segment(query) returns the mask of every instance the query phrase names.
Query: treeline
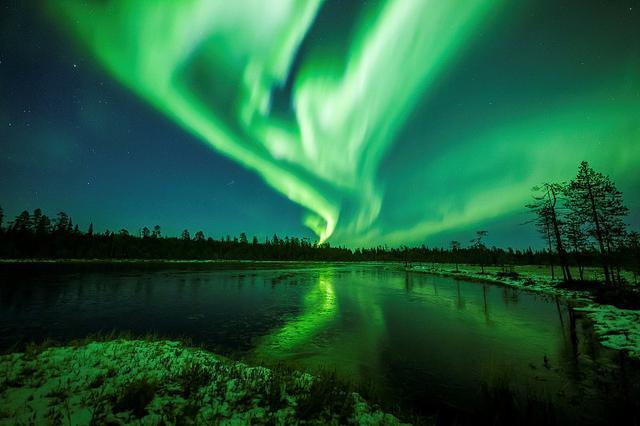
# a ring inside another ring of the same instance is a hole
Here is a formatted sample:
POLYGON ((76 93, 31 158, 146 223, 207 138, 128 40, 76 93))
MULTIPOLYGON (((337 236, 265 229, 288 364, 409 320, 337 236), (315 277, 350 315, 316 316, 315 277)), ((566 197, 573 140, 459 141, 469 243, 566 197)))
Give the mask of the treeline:
POLYGON ((261 241, 254 237, 249 240, 245 233, 233 237, 228 236, 217 239, 205 236, 204 232, 199 231, 192 235, 188 230, 184 230, 180 237, 167 237, 162 235, 161 227, 157 225, 152 228, 144 227, 134 236, 126 228, 116 232, 107 231, 95 234, 92 223, 86 231, 81 231, 66 213, 60 211, 53 220, 36 208, 32 213, 23 210, 8 226, 3 226, 1 208, 0 209, 0 258, 23 258, 52 259, 61 258, 134 259, 289 260, 366 261, 435 262, 454 262, 454 257, 481 264, 522 264, 547 262, 548 253, 543 251, 502 249, 494 248, 488 249, 481 245, 457 249, 455 253, 442 248, 408 247, 392 248, 382 247, 350 249, 342 247, 333 247, 328 243, 318 244, 307 239, 274 236, 261 241))
POLYGON ((66 213, 60 212, 52 220, 38 208, 31 213, 24 211, 5 226, 3 210, 0 206, 0 258, 11 259, 131 259, 222 260, 306 260, 329 261, 392 261, 410 263, 468 263, 480 265, 483 270, 486 265, 502 266, 506 273, 511 265, 548 264, 555 275, 554 265, 559 265, 564 280, 570 282, 576 279, 584 280, 584 267, 597 265, 602 266, 606 284, 623 282, 622 269, 633 270, 636 282, 640 269, 640 235, 636 232, 629 232, 624 222, 628 209, 623 205, 622 195, 608 177, 591 169, 584 161, 580 166, 576 178, 567 183, 546 183, 534 188, 534 201, 526 206, 535 214, 535 223, 547 246, 544 250, 520 250, 487 247, 484 242, 487 231, 478 231, 465 248, 459 241, 452 241, 449 248, 407 247, 390 248, 385 246, 352 249, 316 243, 304 238, 274 236, 261 241, 254 237, 249 240, 245 232, 236 237, 227 236, 215 240, 199 231, 192 235, 187 229, 178 237, 164 237, 160 226, 144 227, 134 235, 125 229, 115 232, 94 233, 92 223, 85 232, 79 228, 66 213), (570 267, 577 268, 579 277, 573 277, 570 267))
MULTIPOLYGON (((126 228, 116 232, 107 231, 95 234, 92 223, 85 232, 80 229, 65 212, 59 212, 53 220, 37 208, 32 213, 24 211, 5 226, 1 207, 0 209, 0 257, 8 259, 32 258, 37 259, 81 258, 88 259, 123 259, 274 260, 366 261, 384 261, 448 263, 460 262, 493 265, 548 264, 550 253, 543 251, 488 248, 481 241, 487 232, 481 231, 468 247, 464 248, 458 242, 452 249, 420 247, 402 247, 396 248, 382 247, 349 249, 342 247, 333 247, 328 243, 318 244, 307 239, 274 236, 261 241, 254 237, 250 239, 243 233, 235 237, 228 236, 216 239, 205 236, 204 232, 199 231, 192 235, 188 230, 184 230, 180 237, 163 237, 161 227, 157 225, 152 228, 144 227, 134 236, 126 228)), ((590 257, 586 254, 585 261, 589 262, 590 257)))
MULTIPOLYGON (((23 211, 7 226, 3 226, 3 215, 0 207, 0 257, 10 259, 32 258, 37 259, 62 259, 66 258, 97 259, 258 260, 372 261, 390 261, 410 263, 467 263, 478 264, 483 268, 488 265, 501 266, 507 272, 512 265, 541 264, 552 264, 559 261, 557 254, 548 250, 520 250, 486 247, 483 240, 487 235, 486 231, 478 231, 467 247, 456 241, 452 241, 450 249, 421 246, 392 248, 382 247, 350 249, 312 242, 307 239, 274 236, 260 242, 255 236, 249 240, 244 232, 238 237, 225 236, 216 240, 199 231, 192 236, 188 230, 184 230, 179 238, 163 236, 160 226, 156 225, 151 229, 144 227, 134 236, 125 229, 115 232, 94 233, 92 224, 82 232, 66 213, 61 212, 52 220, 39 209, 29 212, 23 211)), ((580 254, 581 265, 595 265, 600 260, 595 250, 586 250, 580 254)), ((637 246, 635 252, 627 250, 625 257, 629 266, 637 254, 637 246)))
POLYGON ((576 177, 568 182, 546 182, 533 188, 535 201, 526 206, 536 215, 534 222, 548 247, 548 251, 556 256, 550 256, 552 274, 554 267, 553 260, 558 262, 564 282, 570 283, 576 279, 571 272, 571 265, 577 266, 580 281, 584 281, 584 266, 596 263, 601 266, 606 284, 622 284, 624 280, 621 272, 623 268, 631 270, 637 275, 640 268, 640 234, 635 231, 629 231, 624 219, 628 213, 628 208, 624 205, 622 194, 609 177, 592 169, 585 160, 580 165, 576 177))

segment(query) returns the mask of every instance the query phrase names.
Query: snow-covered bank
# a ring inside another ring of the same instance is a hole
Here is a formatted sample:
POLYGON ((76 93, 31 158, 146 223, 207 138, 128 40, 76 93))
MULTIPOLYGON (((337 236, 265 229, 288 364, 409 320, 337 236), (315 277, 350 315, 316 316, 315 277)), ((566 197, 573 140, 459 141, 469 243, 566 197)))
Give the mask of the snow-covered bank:
POLYGON ((576 310, 587 312, 588 317, 593 320, 595 332, 599 337, 603 345, 614 349, 627 351, 631 357, 640 359, 640 311, 636 310, 628 310, 622 309, 609 305, 603 305, 593 304, 588 306, 576 308, 576 310))
POLYGON ((16 353, 0 356, 0 423, 41 424, 131 424, 193 423, 200 424, 294 424, 302 422, 309 424, 399 424, 397 419, 366 403, 358 394, 334 389, 328 392, 317 377, 296 371, 276 371, 261 367, 252 367, 223 358, 201 349, 186 347, 179 342, 131 340, 119 339, 105 342, 94 342, 81 346, 53 347, 40 352, 16 353), (321 402, 328 394, 334 397, 330 403, 321 402))
POLYGON ((552 296, 556 296, 570 301, 576 306, 576 310, 583 311, 594 323, 594 328, 603 345, 613 349, 626 351, 632 357, 640 359, 640 310, 623 309, 610 305, 596 303, 591 294, 587 291, 572 290, 559 287, 560 281, 552 278, 544 272, 543 268, 534 266, 516 267, 516 274, 502 273, 499 268, 485 268, 484 275, 478 266, 459 265, 457 272, 453 264, 429 265, 412 265, 407 269, 414 272, 419 272, 503 285, 552 296))

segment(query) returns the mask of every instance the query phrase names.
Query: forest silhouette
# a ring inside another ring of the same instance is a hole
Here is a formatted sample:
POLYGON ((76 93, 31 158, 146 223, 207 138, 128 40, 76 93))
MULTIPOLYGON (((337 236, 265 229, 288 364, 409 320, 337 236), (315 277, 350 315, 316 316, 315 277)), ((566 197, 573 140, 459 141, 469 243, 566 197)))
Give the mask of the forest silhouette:
POLYGON ((245 233, 215 239, 198 230, 193 235, 186 229, 177 237, 163 236, 161 226, 143 227, 135 235, 127 230, 95 232, 91 223, 86 231, 81 231, 66 212, 60 212, 52 219, 37 208, 31 213, 25 210, 5 226, 3 210, 0 206, 0 259, 118 259, 201 260, 346 261, 389 261, 409 263, 454 263, 457 269, 460 263, 481 265, 483 274, 485 265, 501 266, 507 273, 513 265, 548 265, 555 276, 555 264, 559 266, 563 280, 568 283, 574 281, 570 267, 579 269, 578 281, 584 281, 584 267, 597 265, 604 270, 604 284, 622 284, 624 280, 621 270, 632 271, 636 283, 640 268, 640 234, 635 231, 629 231, 624 219, 628 211, 623 202, 621 193, 609 177, 593 170, 587 163, 583 161, 575 178, 567 183, 547 182, 533 188, 533 202, 527 205, 535 217, 531 222, 536 226, 547 246, 543 249, 521 249, 487 247, 484 242, 487 232, 483 230, 477 231, 465 247, 460 241, 452 241, 449 248, 418 246, 355 248, 335 247, 327 243, 320 244, 305 238, 273 236, 260 241, 254 236, 250 241, 245 233))

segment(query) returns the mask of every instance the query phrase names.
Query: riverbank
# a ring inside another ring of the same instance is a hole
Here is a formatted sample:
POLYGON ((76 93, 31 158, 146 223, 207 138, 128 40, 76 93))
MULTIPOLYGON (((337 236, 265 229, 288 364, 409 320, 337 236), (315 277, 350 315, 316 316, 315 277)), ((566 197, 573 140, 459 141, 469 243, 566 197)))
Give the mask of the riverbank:
POLYGON ((117 339, 111 341, 83 343, 76 346, 41 348, 32 347, 23 352, 0 356, 0 424, 9 421, 20 424, 175 424, 178 420, 182 423, 215 424, 341 424, 392 425, 400 424, 396 418, 367 403, 359 394, 341 388, 321 378, 297 371, 251 367, 243 363, 230 360, 199 348, 188 347, 178 342, 163 340, 156 341, 117 339))
MULTIPOLYGON (((584 312, 594 322, 594 329, 602 344, 606 347, 627 352, 630 357, 640 359, 640 309, 624 309, 608 304, 598 303, 590 291, 564 288, 558 279, 553 279, 548 272, 548 268, 541 266, 515 266, 511 272, 504 272, 500 267, 484 267, 484 274, 479 266, 463 265, 442 264, 411 265, 406 269, 412 272, 425 273, 507 286, 555 297, 559 297, 572 303, 576 310, 584 312)), ((598 278, 596 269, 586 271, 588 279, 598 278)))

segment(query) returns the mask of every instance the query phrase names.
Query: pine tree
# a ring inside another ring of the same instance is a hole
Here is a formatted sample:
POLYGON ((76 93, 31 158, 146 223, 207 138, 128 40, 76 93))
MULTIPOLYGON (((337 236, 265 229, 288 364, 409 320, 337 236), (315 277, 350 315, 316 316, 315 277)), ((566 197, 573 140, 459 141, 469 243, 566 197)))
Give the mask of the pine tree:
POLYGON ((25 210, 19 214, 14 221, 13 228, 14 231, 25 233, 23 232, 30 232, 32 229, 31 218, 28 212, 25 210))
POLYGON ((36 208, 33 213, 31 217, 31 222, 33 226, 37 233, 40 227, 40 223, 42 219, 42 211, 40 208, 36 208))
POLYGON ((145 227, 142 228, 141 233, 142 238, 149 238, 150 236, 150 232, 149 228, 145 226, 145 227))
POLYGON ((55 226, 55 231, 58 233, 66 233, 70 220, 67 214, 63 212, 59 212, 57 215, 55 226))
POLYGON ((565 193, 568 200, 568 205, 572 219, 586 225, 587 233, 595 239, 598 247, 606 284, 611 284, 613 280, 611 268, 611 253, 616 243, 624 233, 624 226, 622 219, 629 210, 623 205, 621 192, 617 190, 615 186, 609 177, 593 170, 585 160, 580 164, 577 176, 565 187, 565 193))
POLYGON ((583 224, 578 219, 575 215, 568 215, 565 223, 564 224, 564 232, 566 236, 568 244, 578 267, 579 275, 581 281, 584 281, 584 272, 583 255, 589 248, 589 244, 588 237, 583 228, 583 224))
POLYGON ((36 233, 39 235, 46 235, 50 233, 51 229, 51 221, 47 215, 42 215, 39 222, 36 226, 36 233))

